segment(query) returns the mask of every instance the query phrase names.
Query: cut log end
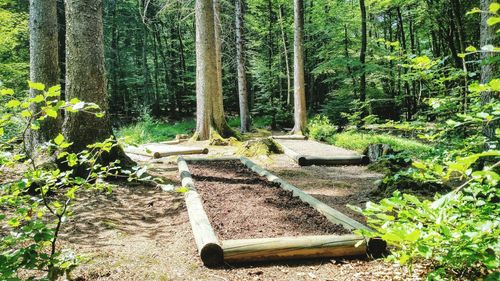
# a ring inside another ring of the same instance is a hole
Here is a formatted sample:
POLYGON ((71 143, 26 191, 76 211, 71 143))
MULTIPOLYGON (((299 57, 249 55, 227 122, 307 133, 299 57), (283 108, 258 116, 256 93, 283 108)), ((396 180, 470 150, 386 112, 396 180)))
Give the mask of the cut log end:
POLYGON ((200 252, 200 256, 202 261, 205 266, 210 267, 216 267, 222 265, 224 260, 224 255, 222 247, 219 245, 214 243, 211 243, 204 245, 200 252))
POLYGON ((385 256, 387 253, 387 242, 379 238, 373 238, 368 240, 367 251, 368 255, 372 256, 374 258, 379 258, 385 256))

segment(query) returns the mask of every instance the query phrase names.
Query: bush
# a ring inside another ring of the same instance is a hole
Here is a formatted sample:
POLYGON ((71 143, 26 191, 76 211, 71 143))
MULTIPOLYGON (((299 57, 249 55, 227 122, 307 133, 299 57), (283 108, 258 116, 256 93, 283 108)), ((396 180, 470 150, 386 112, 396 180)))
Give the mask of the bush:
POLYGON ((334 134, 336 130, 335 126, 331 124, 329 119, 325 116, 321 115, 317 115, 312 119, 310 120, 308 126, 309 136, 313 139, 321 141, 325 141, 326 139, 334 134))
POLYGON ((371 144, 387 144, 396 151, 405 151, 411 157, 420 159, 433 152, 433 146, 427 145, 415 140, 411 140, 389 135, 388 135, 348 132, 342 133, 333 135, 327 139, 328 143, 341 147, 357 151, 361 153, 371 144))

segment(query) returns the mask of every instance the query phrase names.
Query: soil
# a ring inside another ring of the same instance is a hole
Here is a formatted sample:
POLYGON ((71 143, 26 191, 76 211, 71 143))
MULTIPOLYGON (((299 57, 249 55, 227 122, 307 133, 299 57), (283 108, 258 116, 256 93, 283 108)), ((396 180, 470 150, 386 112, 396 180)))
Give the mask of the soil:
POLYGON ((322 215, 288 191, 283 190, 278 184, 270 182, 250 170, 238 161, 218 161, 202 163, 189 164, 189 168, 195 183, 195 187, 203 198, 205 210, 219 238, 223 240, 274 237, 311 235, 344 234, 351 233, 341 225, 333 224, 322 215))
MULTIPOLYGON (((123 280, 182 281, 187 280, 206 281, 219 280, 223 281, 258 280, 294 281, 311 280, 333 281, 354 280, 424 280, 425 273, 429 270, 426 265, 418 264, 410 272, 407 268, 394 263, 364 258, 358 259, 333 259, 305 260, 249 264, 236 267, 229 265, 215 269, 210 269, 203 266, 197 252, 182 194, 174 192, 163 192, 159 189, 149 186, 133 186, 121 184, 115 187, 111 195, 88 193, 82 195, 79 202, 84 204, 75 210, 74 215, 66 224, 59 247, 76 251, 82 258, 81 265, 72 272, 73 280, 123 280)), ((347 203, 360 205, 369 200, 376 200, 369 192, 376 187, 373 181, 380 178, 380 174, 370 172, 364 167, 357 166, 335 167, 313 167, 301 168, 292 160, 284 155, 274 155, 270 157, 255 157, 251 159, 331 206, 340 210, 347 203)), ((136 162, 149 165, 149 173, 167 180, 165 184, 180 185, 175 158, 157 159, 153 160, 143 157, 135 157, 136 162)), ((211 149, 208 156, 224 156, 235 155, 230 146, 211 149)), ((192 145, 203 145, 199 142, 192 145)))

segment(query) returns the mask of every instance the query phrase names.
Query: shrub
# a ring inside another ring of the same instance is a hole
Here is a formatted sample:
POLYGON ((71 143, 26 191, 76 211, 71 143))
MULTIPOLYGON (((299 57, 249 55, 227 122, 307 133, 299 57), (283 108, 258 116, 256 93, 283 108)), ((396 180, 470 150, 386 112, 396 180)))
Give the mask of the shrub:
POLYGON ((317 115, 312 119, 310 120, 308 126, 309 136, 313 139, 321 141, 325 141, 326 139, 334 134, 336 130, 335 126, 331 124, 330 120, 325 116, 323 115, 317 115))

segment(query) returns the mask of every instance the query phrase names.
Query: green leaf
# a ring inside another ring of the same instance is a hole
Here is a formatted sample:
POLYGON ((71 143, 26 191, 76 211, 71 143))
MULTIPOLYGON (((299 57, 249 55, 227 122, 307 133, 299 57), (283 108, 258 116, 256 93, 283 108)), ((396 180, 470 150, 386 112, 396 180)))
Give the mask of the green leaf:
POLYGON ((28 81, 29 88, 31 89, 38 90, 42 91, 45 90, 45 85, 41 83, 39 83, 28 81))
POLYGON ((63 135, 61 134, 59 134, 54 140, 55 144, 57 145, 61 145, 64 141, 65 139, 63 135))
POLYGON ((491 88, 492 91, 500 91, 500 79, 493 79, 488 83, 491 88))
POLYGON ((57 118, 58 115, 57 111, 51 108, 47 108, 43 111, 45 111, 46 115, 53 118, 57 118))
POLYGON ((31 102, 40 103, 44 101, 44 96, 42 95, 36 95, 35 97, 30 99, 31 102))
POLYGON ((50 87, 46 95, 48 97, 59 97, 61 94, 61 86, 59 85, 54 86, 50 87))
POLYGON ((19 106, 20 104, 21 106, 21 102, 17 100, 13 99, 15 100, 11 100, 5 105, 7 109, 8 108, 14 108, 19 106))
POLYGON ((480 9, 476 7, 477 8, 474 8, 466 13, 466 15, 474 14, 483 12, 480 10, 482 9, 480 9))
POLYGON ((477 50, 478 49, 473 46, 470 46, 466 48, 465 51, 470 52, 476 52, 477 50))
POLYGON ((494 2, 490 4, 489 9, 490 12, 496 14, 500 7, 500 4, 495 2, 494 2))
POLYGON ((8 95, 10 96, 14 95, 14 91, 11 89, 3 89, 1 90, 0 91, 0 95, 4 96, 8 95))
POLYGON ((495 25, 500 22, 500 17, 493 16, 489 18, 488 18, 487 22, 488 26, 491 26, 495 25))
POLYGON ((32 113, 28 110, 24 110, 21 112, 21 116, 25 118, 28 118, 32 116, 32 113))

